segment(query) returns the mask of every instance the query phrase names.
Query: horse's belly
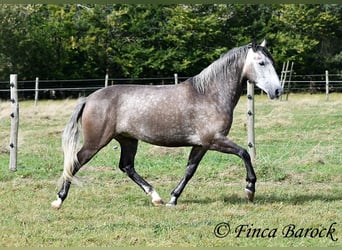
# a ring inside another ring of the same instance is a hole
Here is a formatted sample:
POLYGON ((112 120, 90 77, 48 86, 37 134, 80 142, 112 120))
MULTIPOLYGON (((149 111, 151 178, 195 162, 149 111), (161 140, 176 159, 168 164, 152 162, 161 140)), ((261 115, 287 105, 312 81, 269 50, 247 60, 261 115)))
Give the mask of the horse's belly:
POLYGON ((117 129, 117 132, 122 135, 125 136, 138 139, 151 144, 162 146, 168 146, 172 147, 183 146, 200 145, 200 139, 195 130, 190 127, 184 126, 185 124, 180 123, 176 124, 174 122, 161 119, 157 121, 156 120, 143 119, 139 121, 135 121, 120 123, 117 129))

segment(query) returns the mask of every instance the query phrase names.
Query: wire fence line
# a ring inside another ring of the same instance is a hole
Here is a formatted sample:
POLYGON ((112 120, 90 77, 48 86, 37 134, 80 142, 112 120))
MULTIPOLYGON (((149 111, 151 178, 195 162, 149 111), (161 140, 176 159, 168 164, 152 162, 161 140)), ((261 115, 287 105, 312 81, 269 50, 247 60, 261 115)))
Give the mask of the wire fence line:
POLYGON ((328 78, 327 80, 327 75, 325 74, 309 75, 292 75, 292 79, 286 83, 290 90, 290 92, 308 92, 312 94, 319 92, 324 92, 326 91, 326 87, 327 81, 328 80, 329 86, 329 92, 342 92, 342 74, 332 74, 328 73, 328 78))
MULTIPOLYGON (((18 93, 20 99, 34 99, 36 94, 39 93, 39 99, 53 99, 76 98, 80 96, 88 95, 97 90, 106 86, 124 84, 158 85, 167 85, 182 82, 190 77, 179 77, 176 73, 173 77, 162 77, 140 78, 110 78, 107 76, 103 78, 91 79, 75 79, 53 80, 39 79, 39 86, 37 89, 37 80, 22 80, 18 79, 18 93)), ((306 75, 297 75, 293 74, 291 80, 285 81, 284 88, 286 93, 308 93, 312 94, 319 93, 324 93, 326 90, 326 74, 306 75)), ((342 74, 329 74, 329 92, 342 92, 342 74)), ((5 100, 9 99, 10 90, 9 85, 10 85, 9 80, 2 80, 0 83, 0 99, 5 100)), ((259 94, 262 92, 260 89, 256 88, 254 93, 259 94)), ((247 93, 247 87, 244 85, 243 93, 247 93)))
MULTIPOLYGON (((39 80, 39 86, 37 89, 36 80, 18 80, 18 91, 20 99, 30 99, 34 98, 35 93, 39 91, 39 99, 60 99, 72 97, 77 97, 83 95, 87 95, 103 87, 112 85, 129 84, 152 85, 164 85, 175 84, 175 80, 180 81, 185 81, 188 77, 179 77, 176 75, 173 77, 162 77, 140 78, 112 78, 106 77, 102 79, 83 79, 49 80, 39 80)), ((9 81, 4 80, 0 82, 0 99, 9 99, 9 81)))

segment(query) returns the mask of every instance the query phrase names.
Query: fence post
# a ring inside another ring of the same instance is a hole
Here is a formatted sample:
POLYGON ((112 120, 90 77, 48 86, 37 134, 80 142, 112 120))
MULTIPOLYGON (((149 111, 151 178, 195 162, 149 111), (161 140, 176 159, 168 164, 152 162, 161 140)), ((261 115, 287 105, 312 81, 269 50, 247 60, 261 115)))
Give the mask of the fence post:
POLYGON ((288 97, 290 92, 290 88, 292 75, 294 62, 291 62, 291 66, 289 74, 288 84, 286 97, 286 101, 288 101, 288 97))
MULTIPOLYGON (((289 61, 288 61, 285 63, 287 64, 283 63, 283 69, 281 75, 281 85, 284 90, 287 74, 289 65, 289 61)), ((282 100, 282 96, 281 95, 279 99, 280 101, 282 100)))
POLYGON ((37 106, 38 97, 39 93, 39 79, 40 78, 36 77, 35 84, 35 99, 34 106, 37 106))
POLYGON ((17 81, 17 74, 11 74, 10 77, 10 91, 11 113, 11 124, 10 145, 10 157, 9 168, 12 172, 17 170, 17 158, 18 142, 18 138, 19 116, 19 106, 18 102, 17 81))
POLYGON ((108 78, 109 80, 108 72, 105 76, 105 87, 108 87, 108 78))
POLYGON ((329 99, 329 74, 327 69, 325 72, 326 87, 326 101, 330 100, 329 99))
POLYGON ((256 157, 255 138, 254 118, 254 83, 247 81, 247 123, 248 143, 248 148, 252 163, 254 164, 256 157))
POLYGON ((178 75, 176 72, 174 75, 174 80, 176 86, 178 83, 178 75))

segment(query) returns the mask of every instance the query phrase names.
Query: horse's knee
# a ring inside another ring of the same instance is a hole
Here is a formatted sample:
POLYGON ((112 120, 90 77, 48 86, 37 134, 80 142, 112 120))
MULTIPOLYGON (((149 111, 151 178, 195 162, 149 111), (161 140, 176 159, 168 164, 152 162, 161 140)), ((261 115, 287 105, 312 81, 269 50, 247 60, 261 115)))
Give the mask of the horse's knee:
POLYGON ((119 169, 124 173, 126 173, 126 168, 120 164, 119 165, 119 169))
POLYGON ((120 164, 119 167, 120 170, 125 173, 130 177, 134 175, 135 171, 133 166, 129 165, 124 165, 120 164))
POLYGON ((238 154, 243 160, 247 161, 251 161, 250 155, 249 154, 247 150, 243 148, 242 147, 238 154))

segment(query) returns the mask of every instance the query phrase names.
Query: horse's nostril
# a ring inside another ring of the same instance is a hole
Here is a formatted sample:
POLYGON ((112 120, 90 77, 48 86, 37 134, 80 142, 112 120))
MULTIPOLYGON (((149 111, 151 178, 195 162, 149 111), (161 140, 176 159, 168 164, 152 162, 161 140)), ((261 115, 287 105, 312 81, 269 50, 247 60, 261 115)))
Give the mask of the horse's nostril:
POLYGON ((283 90, 281 89, 276 89, 275 91, 275 95, 278 97, 280 97, 281 94, 282 96, 283 90))

